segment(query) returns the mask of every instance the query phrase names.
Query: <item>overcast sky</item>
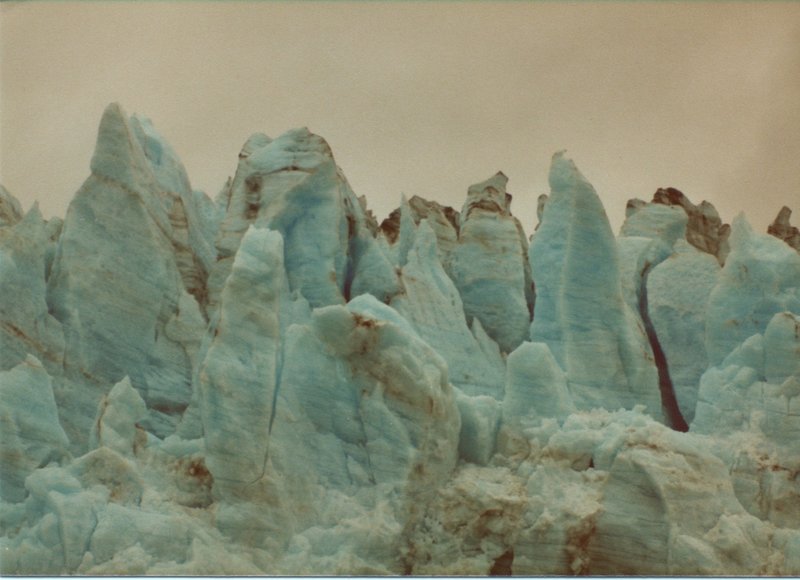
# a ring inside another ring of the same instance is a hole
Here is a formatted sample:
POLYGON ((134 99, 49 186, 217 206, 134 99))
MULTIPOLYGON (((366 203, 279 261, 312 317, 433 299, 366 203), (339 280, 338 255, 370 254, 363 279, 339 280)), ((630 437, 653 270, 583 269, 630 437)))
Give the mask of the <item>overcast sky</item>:
POLYGON ((0 142, 0 180, 27 208, 37 199, 46 217, 64 214, 69 200, 87 176, 98 124, 105 105, 116 100, 127 112, 147 115, 184 161, 193 186, 214 196, 236 168, 238 150, 251 133, 261 131, 273 136, 302 125, 327 139, 352 186, 381 219, 398 205, 400 194, 419 195, 460 209, 468 186, 501 170, 508 175, 513 210, 532 233, 537 195, 548 192, 547 171, 552 153, 564 148, 600 194, 616 231, 622 221, 627 198, 650 198, 658 187, 677 186, 696 203, 709 199, 727 222, 743 209, 755 227, 763 231, 783 204, 791 206, 800 223, 800 2, 624 2, 360 2, 174 2, 3 2, 0 6, 0 142))

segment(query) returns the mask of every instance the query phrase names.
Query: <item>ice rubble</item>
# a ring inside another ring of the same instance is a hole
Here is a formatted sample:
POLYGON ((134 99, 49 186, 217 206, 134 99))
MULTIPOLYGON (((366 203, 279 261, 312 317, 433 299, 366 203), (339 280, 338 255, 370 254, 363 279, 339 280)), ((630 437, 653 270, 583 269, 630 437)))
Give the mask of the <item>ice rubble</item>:
POLYGON ((5 189, 0 189, 0 423, 3 429, 0 471, 0 572, 7 574, 648 574, 800 574, 800 260, 785 209, 767 235, 755 233, 742 216, 729 229, 707 202, 697 207, 675 189, 658 190, 652 204, 632 199, 619 237, 614 236, 594 188, 561 152, 553 157, 549 195, 539 199, 540 224, 529 242, 514 215, 502 172, 469 188, 461 213, 413 196, 378 227, 363 198, 356 198, 323 139, 302 128, 277 137, 254 134, 240 152, 237 170, 215 201, 193 190, 176 154, 147 120, 110 105, 102 118, 90 174, 63 219, 44 220, 35 206, 26 213, 5 189))

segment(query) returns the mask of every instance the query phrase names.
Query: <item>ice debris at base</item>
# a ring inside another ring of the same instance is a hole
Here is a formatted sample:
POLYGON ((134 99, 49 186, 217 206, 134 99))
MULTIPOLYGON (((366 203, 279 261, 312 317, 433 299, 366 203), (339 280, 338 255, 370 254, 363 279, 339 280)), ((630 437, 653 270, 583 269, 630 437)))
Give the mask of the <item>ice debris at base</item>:
POLYGON ((539 197, 539 222, 530 241, 513 213, 502 172, 470 187, 461 212, 412 195, 379 226, 363 198, 355 197, 325 140, 302 128, 273 139, 257 132, 243 145, 235 172, 215 201, 193 190, 177 155, 147 120, 110 105, 102 118, 90 174, 63 218, 44 221, 36 206, 25 213, 8 191, 0 188, 0 574, 259 575, 493 574, 800 575, 800 256, 786 207, 766 234, 755 233, 743 216, 727 227, 709 203, 693 204, 677 189, 659 189, 651 203, 632 199, 619 236, 614 236, 596 191, 562 152, 552 158, 549 195, 539 197))

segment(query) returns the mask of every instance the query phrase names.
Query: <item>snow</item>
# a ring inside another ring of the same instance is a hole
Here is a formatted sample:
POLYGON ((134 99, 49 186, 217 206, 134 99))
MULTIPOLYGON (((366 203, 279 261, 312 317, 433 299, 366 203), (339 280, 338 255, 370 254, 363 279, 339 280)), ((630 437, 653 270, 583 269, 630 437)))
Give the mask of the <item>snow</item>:
POLYGON ((257 132, 242 146, 235 172, 215 202, 193 189, 177 154, 148 120, 110 104, 101 121, 90 173, 63 219, 44 220, 35 205, 25 214, 7 190, 0 189, 0 573, 26 575, 489 575, 800 575, 800 566, 800 258, 790 239, 755 233, 742 216, 734 220, 728 253, 728 228, 709 204, 694 205, 678 190, 659 190, 651 204, 632 199, 619 238, 613 235, 597 191, 561 152, 552 159, 549 195, 540 197, 540 223, 530 242, 512 213, 503 173, 469 188, 461 213, 413 196, 379 228, 362 198, 356 198, 324 139, 303 128, 273 139, 257 132), (688 433, 672 428, 676 411, 688 425, 688 433))

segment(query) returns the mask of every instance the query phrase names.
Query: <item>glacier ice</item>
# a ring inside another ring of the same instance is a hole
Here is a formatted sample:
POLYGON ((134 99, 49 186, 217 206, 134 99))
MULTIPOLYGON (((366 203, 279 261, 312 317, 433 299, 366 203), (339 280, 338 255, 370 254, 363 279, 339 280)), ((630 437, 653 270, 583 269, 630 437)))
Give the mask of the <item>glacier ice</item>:
POLYGON ((129 378, 125 377, 122 381, 116 384, 107 395, 103 397, 98 407, 98 411, 90 437, 89 447, 93 449, 104 447, 115 450, 122 455, 130 456, 134 455, 138 446, 142 446, 147 440, 147 433, 136 424, 146 417, 147 411, 146 405, 136 389, 131 384, 129 378))
POLYGON ((552 192, 543 213, 542 221, 531 242, 530 257, 536 295, 533 321, 530 328, 530 340, 547 344, 556 360, 566 373, 569 390, 577 408, 587 410, 597 406, 630 408, 642 403, 655 418, 663 417, 656 366, 642 325, 623 299, 618 262, 617 245, 602 204, 593 187, 561 152, 553 157, 549 178, 552 192))
POLYGON ((25 360, 9 370, 0 372, 0 401, 2 405, 2 424, 3 460, 0 472, 2 501, 22 501, 25 496, 25 479, 35 470, 68 455, 69 441, 59 422, 52 386, 51 378, 41 363, 31 354, 25 360))
POLYGON ((433 201, 429 201, 416 195, 406 199, 403 195, 401 206, 395 210, 381 223, 380 229, 384 239, 393 244, 397 239, 401 230, 401 221, 407 229, 409 216, 417 226, 425 218, 436 235, 437 239, 437 250, 441 264, 448 273, 452 272, 451 264, 453 252, 458 239, 459 219, 459 213, 452 208, 443 206, 433 201))
MULTIPOLYGON (((280 233, 284 241, 284 252, 290 289, 300 291, 313 307, 344 303, 354 281, 360 256, 369 253, 375 238, 362 238, 359 245, 354 240, 362 229, 367 229, 366 219, 360 203, 336 164, 329 146, 324 140, 304 128, 290 131, 273 140, 261 134, 251 137, 240 154, 237 171, 225 194, 226 212, 218 231, 216 245, 219 257, 211 275, 210 291, 212 305, 228 276, 231 264, 242 237, 250 224, 262 225, 280 233)), ((386 280, 378 255, 371 255, 370 267, 363 267, 376 282, 374 287, 362 281, 369 291, 379 292, 383 284, 392 285, 393 280, 386 280)))
POLYGON ((782 241, 771 236, 754 232, 744 216, 740 215, 734 220, 731 237, 731 252, 716 284, 709 297, 706 316, 706 348, 711 365, 717 365, 738 345, 753 334, 762 333, 775 313, 783 311, 798 312, 800 308, 800 255, 782 241))
POLYGON ((679 240, 675 245, 673 254, 653 268, 646 280, 649 316, 668 365, 673 389, 682 415, 687 422, 691 422, 695 411, 699 381, 709 364, 704 344, 706 303, 718 280, 720 268, 716 260, 710 255, 700 252, 683 240, 679 240))
POLYGON ((256 132, 243 144, 232 176, 215 200, 193 189, 179 157, 150 121, 110 104, 102 117, 90 173, 63 218, 44 219, 35 205, 26 212, 7 190, 0 191, 0 574, 173 575, 561 575, 584 574, 691 575, 800 575, 800 260, 787 207, 763 235, 739 216, 729 228, 707 201, 696 205, 677 189, 659 189, 650 203, 631 199, 619 236, 614 236, 597 192, 563 152, 552 157, 549 194, 538 197, 539 221, 530 240, 512 211, 503 173, 468 188, 461 212, 417 196, 401 197, 400 207, 379 225, 363 197, 356 197, 325 140, 303 128, 273 138, 256 132))
POLYGON ((469 321, 477 317, 489 336, 494 339, 504 352, 510 352, 527 338, 532 306, 531 275, 527 252, 527 244, 521 224, 510 212, 510 195, 506 193, 507 176, 500 173, 470 188, 462 212, 458 241, 452 253, 453 278, 462 298, 464 311, 469 321))
POLYGON ((98 401, 108 388, 127 375, 146 400, 153 432, 167 436, 191 398, 192 357, 206 328, 199 306, 183 284, 172 239, 173 227, 160 194, 161 188, 129 121, 120 108, 111 104, 103 113, 90 175, 69 206, 47 286, 47 302, 50 312, 62 325, 65 340, 63 382, 55 391, 62 414, 65 429, 77 450, 85 446, 98 401))
POLYGON ((686 212, 688 219, 685 239, 692 245, 702 251, 716 257, 720 264, 724 264, 729 250, 729 239, 731 232, 731 226, 723 223, 713 205, 705 200, 698 205, 693 204, 681 191, 673 188, 659 188, 653 196, 652 204, 662 204, 681 208, 686 212))
POLYGON ((54 373, 62 368, 64 355, 64 335, 61 323, 51 315, 47 301, 46 277, 48 272, 47 258, 53 245, 49 238, 47 226, 35 204, 32 209, 15 223, 0 230, 0 295, 14 299, 3 300, 0 304, 0 334, 3 340, 0 356, 0 368, 4 370, 11 368, 24 360, 34 346, 38 358, 54 373))
POLYGON ((503 420, 505 425, 517 421, 537 418, 554 418, 563 420, 576 410, 568 388, 567 378, 546 344, 525 342, 508 357, 507 366, 507 376, 503 404, 503 420))
POLYGON ((283 266, 283 240, 277 232, 251 226, 243 238, 226 285, 221 295, 219 314, 213 330, 214 337, 198 369, 199 395, 207 465, 221 487, 228 483, 243 485, 257 480, 263 470, 280 370, 280 304, 285 278, 283 266))
POLYGON ((448 364, 449 377, 453 384, 469 395, 489 395, 499 398, 504 380, 504 367, 499 351, 492 352, 482 348, 466 321, 462 301, 455 285, 436 258, 437 254, 436 237, 424 219, 418 227, 414 226, 414 243, 409 252, 407 262, 400 273, 402 292, 393 297, 390 303, 400 314, 406 318, 425 341, 437 345, 437 350, 448 364))

